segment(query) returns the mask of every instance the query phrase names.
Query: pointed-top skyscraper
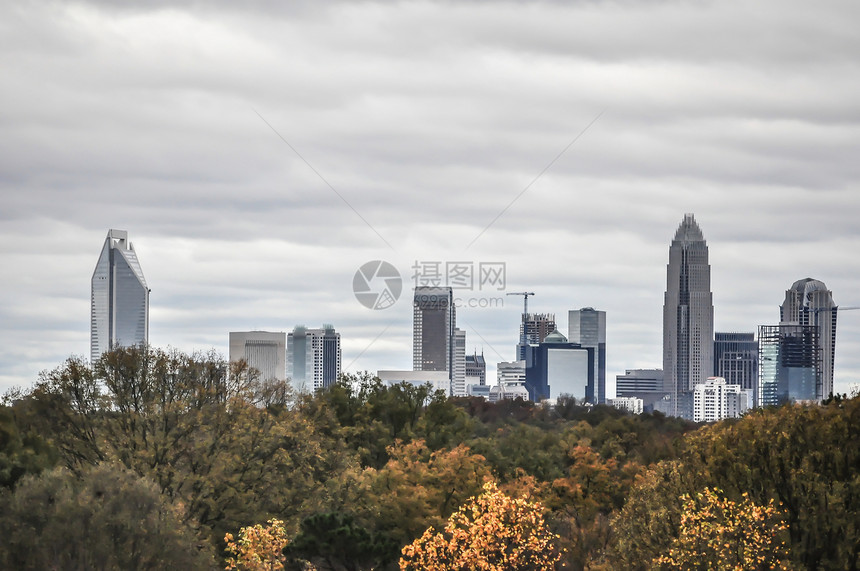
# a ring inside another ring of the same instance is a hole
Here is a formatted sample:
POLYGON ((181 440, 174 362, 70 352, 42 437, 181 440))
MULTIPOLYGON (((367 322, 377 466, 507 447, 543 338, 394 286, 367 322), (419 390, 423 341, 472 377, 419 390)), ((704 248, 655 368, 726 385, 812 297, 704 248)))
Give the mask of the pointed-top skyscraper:
POLYGON ((670 246, 667 270, 667 286, 664 303, 663 347, 664 389, 671 397, 671 409, 674 415, 687 417, 692 415, 692 391, 696 383, 704 383, 713 373, 713 301, 710 286, 710 270, 707 244, 693 214, 685 214, 670 246))
POLYGON ((136 254, 126 231, 111 229, 108 233, 91 281, 91 362, 98 360, 103 353, 119 346, 132 346, 148 343, 149 291, 136 254))

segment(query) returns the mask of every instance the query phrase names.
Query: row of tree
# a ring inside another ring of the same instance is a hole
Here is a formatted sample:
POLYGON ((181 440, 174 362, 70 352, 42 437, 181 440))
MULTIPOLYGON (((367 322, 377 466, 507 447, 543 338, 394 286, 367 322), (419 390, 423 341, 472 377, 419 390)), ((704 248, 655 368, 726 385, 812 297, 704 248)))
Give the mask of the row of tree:
POLYGON ((791 406, 754 412, 739 420, 700 426, 657 414, 631 415, 604 406, 586 407, 565 398, 551 408, 520 401, 487 402, 480 399, 452 399, 427 387, 384 384, 369 375, 349 376, 314 395, 294 395, 285 383, 261 381, 244 363, 229 364, 216 354, 187 354, 150 348, 123 348, 104 355, 93 367, 76 357, 43 374, 33 387, 8 394, 0 413, 0 526, 0 567, 15 568, 242 568, 241 551, 260 537, 288 568, 349 569, 420 568, 426 551, 441 553, 441 545, 467 545, 467 535, 488 525, 514 533, 509 521, 481 513, 496 505, 535 506, 542 519, 537 544, 547 558, 520 568, 612 569, 739 568, 860 569, 860 450, 853 441, 860 428, 860 399, 837 399, 824 406, 791 406))

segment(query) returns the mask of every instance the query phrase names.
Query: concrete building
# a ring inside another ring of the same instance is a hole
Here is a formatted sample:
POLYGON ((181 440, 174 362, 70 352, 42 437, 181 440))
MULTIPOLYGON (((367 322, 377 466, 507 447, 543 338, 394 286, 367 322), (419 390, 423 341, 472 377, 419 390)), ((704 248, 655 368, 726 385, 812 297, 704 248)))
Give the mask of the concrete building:
MULTIPOLYGON (((720 332, 715 332, 714 345, 714 366, 715 376, 725 378, 727 385, 739 385, 742 389, 752 391, 755 396, 758 391, 758 365, 759 347, 754 333, 720 332)), ((754 403, 758 400, 754 397, 754 403)))
POLYGON ((149 328, 149 290, 133 246, 125 230, 110 229, 108 233, 91 279, 91 324, 90 359, 93 364, 106 352, 121 346, 147 345, 149 328))
POLYGON ((816 398, 819 402, 832 394, 833 386, 836 338, 837 307, 832 298, 832 293, 823 282, 810 278, 795 281, 786 292, 784 301, 780 308, 780 325, 812 325, 818 329, 818 354, 820 362, 820 376, 816 384, 816 398))
POLYGON ((473 355, 465 355, 465 372, 467 380, 467 384, 472 383, 482 385, 486 385, 486 362, 483 353, 479 356, 476 351, 473 355), (469 378, 476 379, 472 381, 468 381, 469 378))
POLYGON ((568 326, 569 333, 568 342, 579 344, 583 347, 590 347, 594 349, 595 356, 594 363, 595 393, 595 404, 606 404, 606 312, 596 310, 590 306, 577 310, 572 310, 568 312, 569 321, 568 326))
POLYGON ((759 384, 757 406, 777 406, 787 402, 818 402, 822 375, 819 338, 820 328, 815 325, 761 325, 759 329, 759 384))
POLYGON ((526 361, 526 386, 531 400, 538 402, 548 399, 556 399, 564 395, 575 398, 578 403, 595 403, 595 382, 594 371, 595 349, 570 342, 557 330, 545 338, 543 342, 536 347, 531 348, 531 358, 526 361))
POLYGON ((465 353, 466 347, 466 332, 458 328, 454 328, 454 338, 453 365, 451 381, 450 394, 452 396, 462 397, 467 396, 466 383, 466 357, 465 353))
MULTIPOLYGON (((438 287, 420 286, 415 288, 413 304, 413 371, 446 371, 449 379, 449 395, 453 393, 453 383, 455 379, 455 356, 456 342, 455 338, 456 320, 456 312, 453 301, 453 291, 451 287, 438 287)), ((465 360, 465 347, 463 347, 463 354, 465 360)), ((463 367, 465 377, 465 361, 463 367)))
POLYGON ((696 384, 705 382, 713 373, 713 301, 710 286, 710 266, 708 262, 708 247, 701 230, 692 214, 686 214, 677 231, 669 249, 669 262, 667 266, 667 287, 664 300, 663 353, 664 390, 670 397, 671 415, 689 418, 690 411, 686 403, 691 402, 690 394, 696 384))
POLYGON ((554 314, 544 313, 530 313, 523 314, 521 323, 519 327, 519 341, 517 345, 517 360, 526 360, 526 346, 534 347, 544 341, 545 337, 557 328, 554 314))
POLYGON ((642 414, 644 409, 644 403, 643 399, 636 397, 617 397, 613 399, 607 399, 607 404, 617 409, 624 410, 633 414, 642 414))
POLYGON ((376 375, 382 382, 392 385, 404 382, 419 386, 429 383, 434 391, 443 390, 447 396, 450 392, 450 381, 447 371, 418 371, 396 370, 379 370, 376 375))
POLYGON ((727 384, 725 379, 720 377, 711 377, 704 383, 695 384, 693 395, 693 422, 710 422, 722 420, 728 418, 740 418, 752 405, 752 391, 735 384, 727 384))
POLYGON ((274 379, 283 380, 287 379, 286 354, 286 334, 282 332, 250 331, 246 332, 229 332, 229 362, 236 362, 244 359, 249 366, 259 371, 261 380, 269 380, 274 379))
POLYGON ((320 329, 309 329, 301 325, 297 326, 287 335, 287 372, 295 389, 303 392, 316 391, 334 384, 342 373, 342 355, 340 334, 336 332, 333 326, 326 324, 320 329))
POLYGON ((655 403, 662 400, 667 394, 664 389, 664 378, 662 369, 627 369, 625 375, 616 375, 616 397, 634 397, 642 399, 644 410, 649 412, 654 410, 655 403))

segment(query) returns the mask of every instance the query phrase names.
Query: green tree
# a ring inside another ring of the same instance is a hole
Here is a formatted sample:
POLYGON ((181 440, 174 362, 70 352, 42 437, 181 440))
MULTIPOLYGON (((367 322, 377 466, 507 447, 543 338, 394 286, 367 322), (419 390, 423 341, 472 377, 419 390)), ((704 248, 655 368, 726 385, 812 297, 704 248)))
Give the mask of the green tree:
POLYGON ((357 571, 377 569, 386 565, 396 559, 399 546, 396 542, 379 533, 372 533, 358 523, 351 515, 335 512, 313 514, 302 521, 299 533, 293 541, 284 548, 284 554, 289 558, 306 561, 321 571, 357 571))
POLYGON ((57 468, 36 476, 25 476, 13 492, 0 498, 0 534, 4 539, 0 544, 0 567, 7 569, 205 569, 214 567, 213 550, 200 543, 192 530, 184 524, 182 510, 161 496, 155 484, 119 466, 103 464, 96 467, 84 469, 80 478, 64 468, 57 468))

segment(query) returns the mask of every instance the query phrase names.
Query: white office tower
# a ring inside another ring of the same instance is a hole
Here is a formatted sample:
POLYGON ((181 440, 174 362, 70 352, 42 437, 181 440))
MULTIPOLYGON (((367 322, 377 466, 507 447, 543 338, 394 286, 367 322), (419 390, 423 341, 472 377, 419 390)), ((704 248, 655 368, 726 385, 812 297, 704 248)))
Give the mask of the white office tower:
POLYGON ((91 280, 91 362, 96 362, 103 353, 120 346, 148 345, 149 296, 150 292, 142 272, 137 256, 125 230, 109 230, 91 280))
POLYGON ((274 379, 281 380, 286 379, 286 334, 282 332, 250 331, 246 332, 229 332, 229 362, 244 360, 249 366, 258 371, 260 380, 266 381, 274 379))
POLYGON ((695 384, 693 395, 693 422, 709 422, 722 420, 728 418, 738 418, 752 406, 752 390, 744 389, 739 385, 727 384, 724 378, 718 377, 711 377, 704 383, 695 384))
POLYGON ((512 399, 521 398, 524 400, 529 400, 529 395, 525 385, 526 379, 526 362, 522 360, 510 362, 501 362, 497 363, 497 385, 490 388, 489 398, 490 402, 496 402, 502 399, 512 399))
POLYGON ((304 392, 316 391, 334 384, 342 373, 342 358, 340 334, 336 332, 332 325, 325 325, 318 329, 309 329, 300 325, 287 335, 287 372, 293 386, 297 391, 304 392))
POLYGON ((466 332, 456 327, 454 333, 454 343, 453 366, 451 382, 451 396, 462 397, 467 396, 466 381, 466 332))

